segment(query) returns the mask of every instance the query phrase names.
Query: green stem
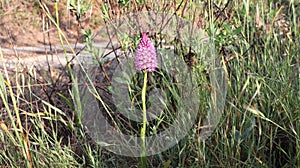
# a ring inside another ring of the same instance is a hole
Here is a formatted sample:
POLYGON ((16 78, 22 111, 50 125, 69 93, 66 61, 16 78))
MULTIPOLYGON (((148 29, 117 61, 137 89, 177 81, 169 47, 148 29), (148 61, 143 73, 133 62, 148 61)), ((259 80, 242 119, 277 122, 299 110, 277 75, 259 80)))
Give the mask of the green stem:
POLYGON ((146 146, 145 137, 147 124, 146 107, 146 97, 147 81, 147 71, 144 71, 144 81, 142 91, 142 99, 143 121, 143 126, 141 130, 142 147, 141 157, 142 159, 142 167, 146 167, 146 146))

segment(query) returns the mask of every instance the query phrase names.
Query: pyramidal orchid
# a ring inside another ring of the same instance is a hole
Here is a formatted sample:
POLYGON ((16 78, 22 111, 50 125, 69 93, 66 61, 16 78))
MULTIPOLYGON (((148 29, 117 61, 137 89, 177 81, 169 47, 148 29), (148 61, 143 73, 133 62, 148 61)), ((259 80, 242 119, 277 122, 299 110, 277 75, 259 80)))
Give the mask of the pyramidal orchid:
POLYGON ((147 35, 146 33, 142 33, 142 37, 140 41, 139 42, 138 47, 137 47, 134 61, 135 69, 138 70, 145 70, 148 72, 154 72, 158 65, 156 50, 153 44, 150 39, 147 35))
POLYGON ((145 139, 146 135, 147 119, 146 100, 147 80, 147 73, 155 71, 158 65, 156 50, 153 44, 150 39, 147 35, 146 33, 142 33, 142 37, 137 47, 135 55, 134 64, 136 70, 140 70, 144 71, 144 83, 142 89, 142 103, 143 121, 143 125, 141 129, 141 138, 142 142, 141 147, 142 147, 141 152, 142 163, 142 167, 146 167, 147 165, 146 152, 146 143, 145 139))

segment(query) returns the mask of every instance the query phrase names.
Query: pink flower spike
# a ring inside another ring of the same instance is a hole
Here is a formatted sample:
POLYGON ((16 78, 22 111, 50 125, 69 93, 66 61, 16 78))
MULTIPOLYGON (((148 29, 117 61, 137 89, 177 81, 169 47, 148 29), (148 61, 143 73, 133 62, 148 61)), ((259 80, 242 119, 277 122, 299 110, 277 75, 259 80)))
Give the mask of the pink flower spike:
POLYGON ((138 47, 137 47, 134 61, 135 69, 138 70, 145 70, 149 72, 154 72, 158 65, 156 50, 153 44, 150 40, 146 33, 142 33, 142 38, 139 42, 138 47))

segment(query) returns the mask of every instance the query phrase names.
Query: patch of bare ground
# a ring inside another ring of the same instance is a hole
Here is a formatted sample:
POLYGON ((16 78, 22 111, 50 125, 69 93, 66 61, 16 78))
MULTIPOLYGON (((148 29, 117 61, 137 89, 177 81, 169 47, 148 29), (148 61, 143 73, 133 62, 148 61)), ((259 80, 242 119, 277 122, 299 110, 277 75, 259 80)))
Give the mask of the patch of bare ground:
POLYGON ((82 35, 81 28, 86 30, 90 28, 94 30, 99 28, 102 23, 99 13, 99 6, 95 5, 91 7, 92 13, 86 13, 79 18, 67 5, 67 1, 61 1, 58 3, 57 10, 54 2, 48 1, 41 1, 29 0, 27 1, 8 1, 8 3, 5 1, 0 2, 0 46, 2 47, 10 48, 24 46, 31 46, 54 45, 61 45, 61 42, 59 38, 57 26, 49 19, 49 15, 54 20, 59 20, 59 27, 69 42, 75 44, 82 41, 83 33, 82 35), (56 10, 58 11, 58 19, 56 16, 56 10))

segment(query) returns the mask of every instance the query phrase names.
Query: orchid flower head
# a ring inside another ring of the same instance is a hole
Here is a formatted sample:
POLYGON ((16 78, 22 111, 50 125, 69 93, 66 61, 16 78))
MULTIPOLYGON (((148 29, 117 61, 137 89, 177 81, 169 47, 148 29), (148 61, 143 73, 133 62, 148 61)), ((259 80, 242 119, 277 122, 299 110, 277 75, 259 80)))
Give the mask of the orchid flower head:
POLYGON ((146 33, 142 33, 142 37, 141 40, 140 40, 136 50, 134 62, 135 68, 137 70, 145 70, 149 72, 153 72, 157 68, 158 64, 157 56, 155 47, 154 46, 150 39, 147 35, 146 33))

